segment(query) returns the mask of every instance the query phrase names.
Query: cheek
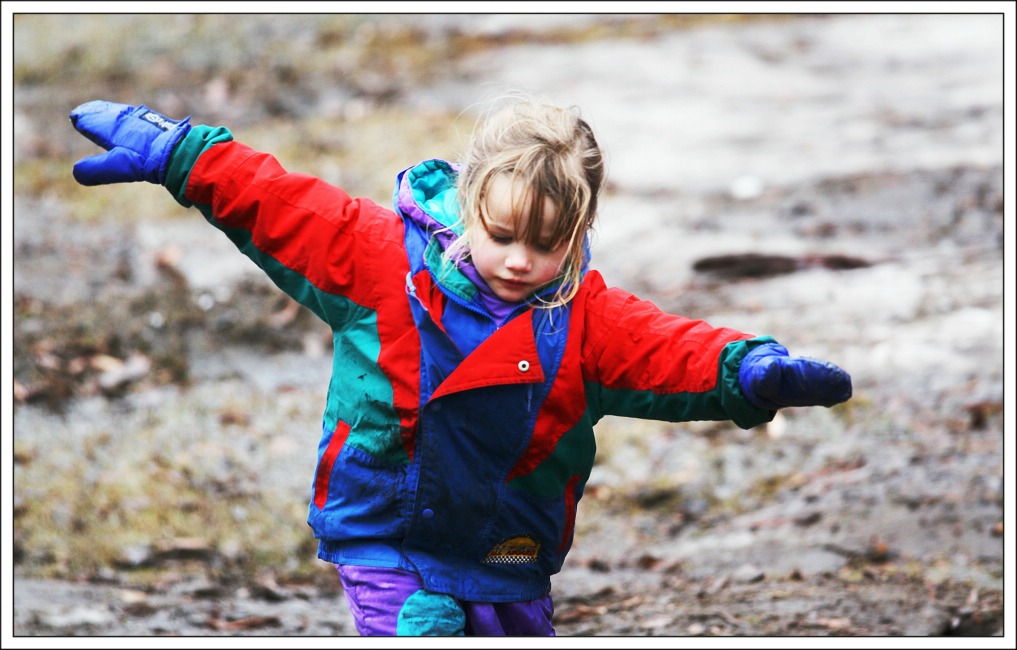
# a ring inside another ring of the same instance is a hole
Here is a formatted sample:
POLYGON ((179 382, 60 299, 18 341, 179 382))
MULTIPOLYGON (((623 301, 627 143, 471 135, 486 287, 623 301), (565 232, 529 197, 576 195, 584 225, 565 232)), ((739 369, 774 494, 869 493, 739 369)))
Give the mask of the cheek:
POLYGON ((560 272, 564 263, 565 255, 562 254, 546 257, 542 257, 538 263, 540 267, 540 274, 550 280, 560 272))
POLYGON ((471 258, 474 265, 482 274, 487 272, 490 267, 497 263, 496 255, 492 246, 487 241, 482 241, 471 245, 470 252, 471 258))
POLYGON ((485 248, 486 238, 482 238, 470 233, 467 238, 469 253, 474 259, 485 254, 485 248))

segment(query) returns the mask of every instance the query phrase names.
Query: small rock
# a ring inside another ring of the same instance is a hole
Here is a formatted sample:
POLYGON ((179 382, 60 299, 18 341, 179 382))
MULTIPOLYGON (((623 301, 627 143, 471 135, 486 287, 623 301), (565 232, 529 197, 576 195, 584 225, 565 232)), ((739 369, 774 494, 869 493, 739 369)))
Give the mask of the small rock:
POLYGON ((273 578, 265 578, 258 581, 253 588, 252 595, 263 600, 274 602, 282 602, 293 596, 289 591, 280 587, 273 578))
POLYGON ((588 566, 591 571, 602 573, 606 573, 611 571, 611 567, 609 563, 605 561, 598 558, 594 558, 588 561, 588 566))
POLYGON ((192 537, 182 537, 173 539, 160 545, 158 556, 159 561, 196 559, 194 560, 209 560, 216 552, 204 538, 192 537))
POLYGON ((702 598, 714 595, 720 592, 728 586, 730 582, 730 576, 725 575, 717 578, 707 578, 702 588, 697 592, 697 596, 702 598))
POLYGON ((765 577, 765 573, 757 567, 749 564, 745 564, 733 571, 730 578, 737 583, 752 583, 762 581, 765 577))
POLYGON ((744 175, 735 179, 730 186, 730 193, 733 198, 737 200, 748 200, 756 198, 762 194, 764 187, 763 181, 758 177, 750 175, 744 175))
POLYGON ((151 368, 151 360, 143 354, 133 352, 124 362, 114 363, 120 361, 102 354, 103 359, 101 364, 96 368, 102 367, 103 371, 98 379, 100 387, 107 392, 113 391, 125 385, 139 380, 147 375, 151 368))
POLYGON ((172 593, 184 595, 191 597, 205 599, 218 599, 223 595, 224 589, 222 585, 201 576, 188 577, 188 578, 173 586, 172 593))
POLYGON ((793 518, 796 526, 807 527, 819 522, 822 518, 822 513, 817 511, 816 511, 793 518))
POLYGON ((653 630, 659 629, 667 626, 673 623, 674 621, 673 617, 668 615, 658 615, 644 621, 641 625, 642 628, 653 630))
POLYGON ((153 557, 152 550, 150 546, 146 544, 132 544, 134 545, 125 546, 120 549, 119 556, 116 560, 117 565, 125 567, 139 567, 147 564, 151 562, 153 557))
POLYGON ((143 591, 132 589, 122 589, 118 591, 121 601, 127 605, 131 605, 143 602, 148 599, 148 595, 143 591))

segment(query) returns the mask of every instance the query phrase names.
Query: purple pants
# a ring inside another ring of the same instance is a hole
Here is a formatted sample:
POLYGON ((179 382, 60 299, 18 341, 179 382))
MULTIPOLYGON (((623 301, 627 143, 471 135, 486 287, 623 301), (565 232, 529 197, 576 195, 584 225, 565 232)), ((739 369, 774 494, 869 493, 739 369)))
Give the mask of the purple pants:
POLYGON ((336 565, 348 604, 353 614, 358 632, 362 636, 555 636, 552 624, 553 604, 550 595, 530 601, 502 603, 490 603, 458 600, 448 595, 426 591, 418 574, 403 569, 346 565, 336 565))

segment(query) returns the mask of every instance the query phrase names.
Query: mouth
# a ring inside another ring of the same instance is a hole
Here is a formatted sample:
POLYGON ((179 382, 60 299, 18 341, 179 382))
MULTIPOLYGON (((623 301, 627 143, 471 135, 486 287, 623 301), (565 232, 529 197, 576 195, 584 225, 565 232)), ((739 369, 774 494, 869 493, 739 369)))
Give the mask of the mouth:
POLYGON ((516 289, 524 289, 529 287, 529 283, 520 280, 506 279, 500 279, 501 284, 507 288, 516 289))

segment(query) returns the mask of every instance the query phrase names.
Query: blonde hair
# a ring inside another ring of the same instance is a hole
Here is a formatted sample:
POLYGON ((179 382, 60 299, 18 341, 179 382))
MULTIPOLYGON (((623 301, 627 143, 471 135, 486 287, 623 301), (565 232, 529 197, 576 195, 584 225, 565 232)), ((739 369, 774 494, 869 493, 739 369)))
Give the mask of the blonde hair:
POLYGON ((556 248, 567 244, 558 289, 554 295, 542 301, 542 306, 549 307, 567 304, 578 291, 586 255, 585 240, 595 221, 599 194, 604 184, 605 170, 603 155, 588 123, 580 117, 578 109, 523 99, 500 109, 479 122, 473 133, 462 160, 462 168, 458 178, 458 197, 463 233, 445 252, 448 260, 459 261, 468 254, 468 236, 473 228, 487 228, 485 212, 482 207, 492 180, 505 174, 529 201, 528 210, 522 215, 520 238, 531 246, 540 243, 556 248), (557 208, 558 217, 551 233, 551 241, 540 241, 545 199, 549 199, 557 208))

